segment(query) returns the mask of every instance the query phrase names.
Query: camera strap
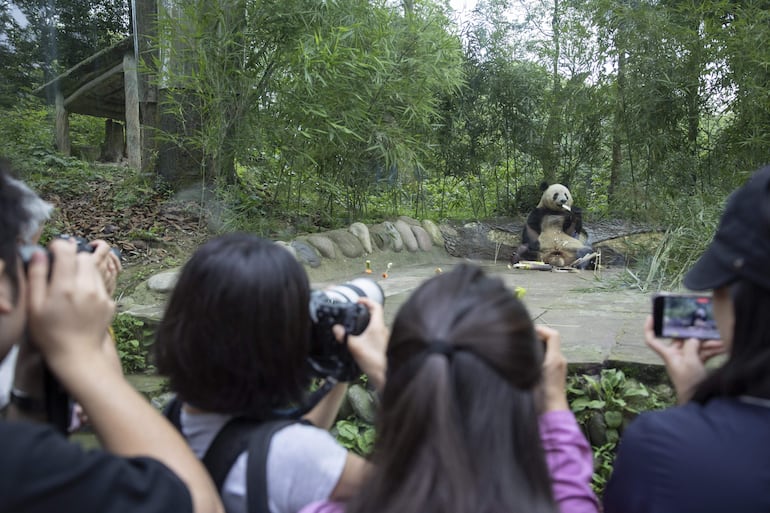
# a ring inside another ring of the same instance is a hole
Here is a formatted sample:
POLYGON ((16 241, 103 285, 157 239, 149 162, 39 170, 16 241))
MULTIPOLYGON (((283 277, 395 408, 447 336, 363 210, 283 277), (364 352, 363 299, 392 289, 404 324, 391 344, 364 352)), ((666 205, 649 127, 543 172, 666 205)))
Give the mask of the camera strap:
MULTIPOLYGON (((308 421, 295 418, 285 418, 261 420, 237 417, 227 422, 218 432, 203 457, 202 462, 208 471, 221 495, 225 480, 230 470, 241 453, 248 450, 248 457, 246 474, 247 506, 247 513, 270 513, 267 488, 267 458, 270 442, 274 434, 284 427, 298 422, 310 425, 308 421)), ((164 409, 164 414, 181 433, 181 412, 182 402, 175 396, 164 409)))

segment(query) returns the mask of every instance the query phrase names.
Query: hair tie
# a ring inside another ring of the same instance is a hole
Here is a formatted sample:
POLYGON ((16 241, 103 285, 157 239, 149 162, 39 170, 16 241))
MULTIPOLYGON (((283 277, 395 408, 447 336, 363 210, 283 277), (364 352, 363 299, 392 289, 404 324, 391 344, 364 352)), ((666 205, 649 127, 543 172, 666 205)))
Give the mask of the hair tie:
POLYGON ((443 340, 431 340, 428 344, 424 350, 429 354, 442 354, 450 358, 451 358, 455 351, 455 347, 451 344, 443 340))

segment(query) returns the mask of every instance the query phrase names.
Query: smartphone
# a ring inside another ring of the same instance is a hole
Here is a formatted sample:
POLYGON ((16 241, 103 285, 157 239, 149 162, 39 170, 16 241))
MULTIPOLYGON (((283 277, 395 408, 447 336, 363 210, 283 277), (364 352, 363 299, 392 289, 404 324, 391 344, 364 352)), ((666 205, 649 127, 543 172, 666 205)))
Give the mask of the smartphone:
POLYGON ((712 299, 709 295, 661 293, 653 295, 653 309, 654 329, 656 337, 673 338, 694 338, 706 340, 716 340, 720 338, 714 317, 712 299))

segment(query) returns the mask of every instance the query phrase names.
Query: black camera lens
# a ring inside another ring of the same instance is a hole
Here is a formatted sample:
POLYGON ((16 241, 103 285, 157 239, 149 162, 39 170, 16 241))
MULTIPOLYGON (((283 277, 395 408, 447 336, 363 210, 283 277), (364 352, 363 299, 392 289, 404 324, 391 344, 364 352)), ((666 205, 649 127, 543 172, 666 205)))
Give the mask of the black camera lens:
POLYGON ((316 373, 324 377, 333 377, 341 381, 347 381, 356 377, 361 373, 345 345, 337 341, 332 330, 333 326, 338 324, 343 326, 348 335, 360 335, 369 324, 370 317, 368 309, 357 301, 360 297, 366 297, 381 304, 384 304, 384 294, 380 286, 369 278, 359 278, 327 289, 312 292, 309 305, 310 315, 313 324, 311 346, 310 363, 316 373))

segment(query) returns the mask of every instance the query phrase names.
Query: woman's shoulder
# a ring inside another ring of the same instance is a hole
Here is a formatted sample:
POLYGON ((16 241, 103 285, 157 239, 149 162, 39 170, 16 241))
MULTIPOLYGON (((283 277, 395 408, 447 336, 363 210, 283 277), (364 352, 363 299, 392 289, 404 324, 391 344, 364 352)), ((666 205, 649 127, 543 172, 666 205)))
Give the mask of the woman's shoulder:
POLYGON ((692 401, 682 405, 662 410, 646 411, 633 420, 623 434, 621 443, 630 443, 653 444, 659 447, 665 446, 680 447, 696 444, 715 437, 720 438, 731 433, 735 434, 746 431, 754 422, 765 426, 770 417, 770 408, 760 408, 747 404, 736 398, 715 398, 703 404, 692 401))
POLYGON ((280 453, 285 458, 289 454, 293 454, 302 459, 321 454, 325 456, 336 455, 344 460, 347 452, 328 431, 306 423, 296 422, 281 429, 273 435, 271 446, 271 452, 275 451, 280 453))

